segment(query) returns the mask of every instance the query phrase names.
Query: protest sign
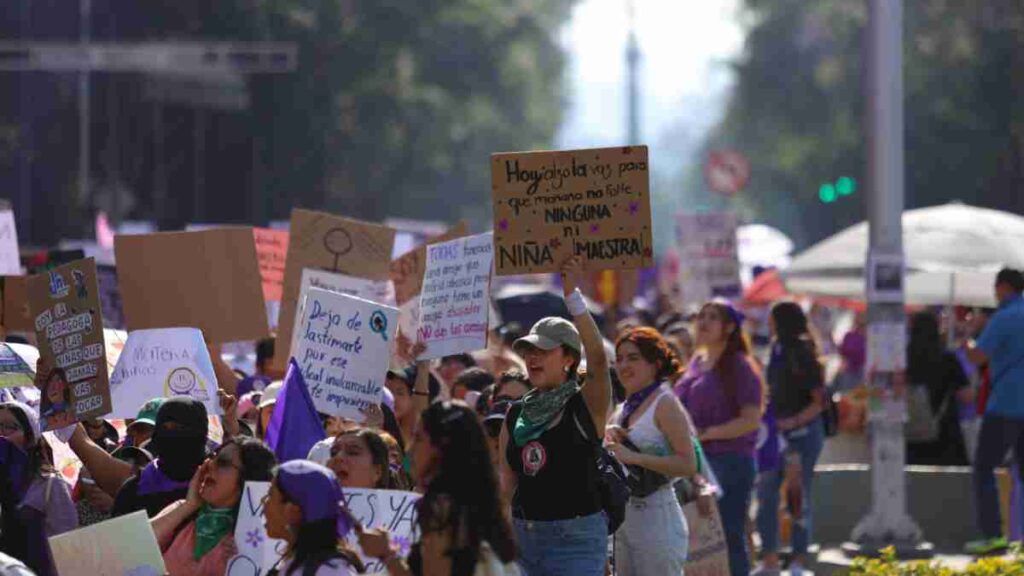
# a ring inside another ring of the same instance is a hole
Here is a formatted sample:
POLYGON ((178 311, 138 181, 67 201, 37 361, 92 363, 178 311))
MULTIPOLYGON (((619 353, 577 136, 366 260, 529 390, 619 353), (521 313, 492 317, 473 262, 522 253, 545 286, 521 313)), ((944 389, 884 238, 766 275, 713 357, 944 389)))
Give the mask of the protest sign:
POLYGON ((305 269, 302 273, 302 278, 300 286, 299 303, 303 300, 309 288, 316 288, 353 296, 381 304, 395 306, 395 297, 394 286, 390 280, 372 280, 317 270, 311 269, 305 269))
POLYGON ((279 329, 274 356, 274 365, 279 369, 284 369, 291 354, 290 347, 294 339, 292 335, 300 288, 302 270, 309 268, 376 280, 388 280, 388 269, 395 233, 391 228, 336 216, 326 213, 297 209, 292 212, 288 252, 280 313, 278 320, 279 329))
POLYGON ((648 151, 646 146, 565 151, 492 154, 491 158, 496 270, 497 275, 527 274, 558 271, 565 260, 574 255, 582 256, 586 270, 650 267, 654 263, 649 189, 648 151))
POLYGON ((64 427, 77 421, 105 415, 111 411, 109 376, 106 368, 104 338, 95 261, 90 258, 67 264, 28 278, 29 299, 40 356, 50 360, 52 368, 41 391, 40 422, 44 430, 64 427))
POLYGON ((3 328, 10 332, 32 332, 34 328, 29 307, 28 290, 28 276, 8 276, 0 278, 0 295, 3 301, 3 328))
POLYGON ((688 556, 684 567, 685 575, 690 576, 729 576, 730 572, 727 546, 723 527, 717 505, 713 503, 713 509, 711 515, 707 517, 702 516, 698 510, 696 501, 687 504, 682 508, 689 528, 689 537, 688 556))
MULTIPOLYGON (((397 549, 399 557, 407 557, 416 539, 416 505, 421 496, 411 492, 401 491, 345 488, 344 493, 345 504, 355 519, 367 529, 383 528, 389 532, 393 548, 397 549)), ((366 574, 387 573, 386 568, 380 560, 360 554, 367 568, 366 574)), ((348 535, 347 540, 354 549, 361 552, 354 532, 348 535)))
POLYGON ((139 511, 49 538, 50 548, 57 573, 61 576, 84 574, 130 576, 158 576, 166 573, 163 557, 145 511, 139 511))
POLYGON ((10 346, 5 343, 0 343, 0 388, 33 386, 34 367, 30 367, 10 346))
POLYGON ((260 576, 269 572, 284 553, 288 544, 284 541, 269 538, 266 532, 264 509, 264 498, 270 490, 270 482, 254 482, 250 481, 245 483, 235 527, 234 537, 238 554, 229 561, 225 572, 226 576, 260 576))
POLYGON ((465 222, 459 222, 446 232, 430 239, 423 245, 417 247, 405 253, 391 262, 389 268, 389 275, 395 286, 396 302, 400 305, 418 296, 421 292, 425 267, 427 245, 448 241, 463 236, 468 232, 465 222))
POLYGON ((483 349, 487 344, 490 297, 489 286, 493 260, 493 234, 487 233, 432 245, 427 248, 426 273, 420 299, 420 318, 417 339, 427 344, 427 349, 419 359, 434 359, 449 355, 483 349))
POLYGON ((716 297, 733 298, 741 295, 741 287, 736 236, 737 222, 735 213, 721 212, 717 213, 677 214, 677 242, 680 253, 680 282, 683 304, 700 304, 716 297))
POLYGON ((316 408, 321 413, 348 418, 360 422, 366 418, 362 411, 368 406, 380 402, 390 355, 390 347, 396 331, 397 310, 365 300, 316 288, 310 288, 299 311, 299 320, 291 346, 316 408))
POLYGON ((22 271, 19 253, 19 248, 14 215, 12 210, 3 208, 0 212, 0 275, 11 276, 16 276, 21 275, 22 271))
POLYGON ((174 232, 139 235, 119 235, 115 237, 118 278, 127 325, 130 330, 187 326, 199 328, 212 344, 261 339, 269 334, 252 228, 238 227, 189 232, 174 232))
POLYGON ((204 404, 209 414, 222 414, 217 396, 217 383, 212 361, 200 330, 193 328, 142 329, 130 332, 110 379, 113 402, 113 416, 120 418, 134 418, 142 405, 153 398, 179 396, 187 396, 204 404))
POLYGON ((70 249, 46 250, 37 251, 29 254, 22 258, 22 263, 26 270, 27 274, 31 275, 50 270, 59 266, 80 260, 86 258, 85 250, 78 248, 72 248, 70 249))
POLYGON ((264 228, 254 228, 253 230, 264 298, 268 302, 280 302, 282 298, 282 291, 285 273, 285 267, 289 241, 289 234, 287 230, 275 230, 264 228))
POLYGON ((105 328, 116 329, 122 329, 126 328, 116 266, 97 265, 97 277, 100 293, 100 302, 105 328))

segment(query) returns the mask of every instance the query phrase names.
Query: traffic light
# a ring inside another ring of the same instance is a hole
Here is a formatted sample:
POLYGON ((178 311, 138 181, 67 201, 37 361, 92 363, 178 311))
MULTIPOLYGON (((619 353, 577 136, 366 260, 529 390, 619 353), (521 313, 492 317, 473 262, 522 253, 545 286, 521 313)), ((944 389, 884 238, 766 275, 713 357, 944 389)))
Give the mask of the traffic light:
POLYGON ((855 179, 847 176, 842 176, 835 181, 835 183, 829 182, 824 183, 819 187, 818 196, 820 201, 825 204, 830 204, 836 202, 840 197, 849 196, 855 193, 857 186, 855 179))
POLYGON ((835 202, 837 198, 837 191, 835 186, 831 183, 824 183, 819 189, 819 198, 822 202, 827 204, 835 202))

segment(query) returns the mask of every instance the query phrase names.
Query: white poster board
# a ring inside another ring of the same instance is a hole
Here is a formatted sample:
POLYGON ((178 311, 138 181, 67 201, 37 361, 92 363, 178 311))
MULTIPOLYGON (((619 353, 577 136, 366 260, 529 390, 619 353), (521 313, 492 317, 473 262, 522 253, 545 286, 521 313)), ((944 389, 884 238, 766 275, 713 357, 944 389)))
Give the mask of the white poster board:
POLYGON ((15 222, 13 210, 0 210, 0 276, 18 276, 22 274, 19 253, 19 247, 15 222))
POLYGON ((742 292, 736 235, 737 221, 735 213, 729 212, 718 213, 678 214, 676 222, 678 243, 680 255, 680 283, 684 305, 701 304, 716 297, 731 298, 739 297, 742 292))
POLYGON ((428 246, 423 287, 420 296, 420 313, 418 338, 428 346, 419 360, 432 359, 464 352, 469 352, 486 348, 489 325, 488 320, 490 308, 490 280, 493 262, 493 234, 487 233, 428 246))
POLYGON ((212 362, 201 331, 195 328, 138 329, 130 333, 110 378, 113 409, 112 418, 135 418, 140 407, 151 399, 160 397, 187 396, 203 403, 209 415, 222 415, 217 395, 217 382, 212 362))
POLYGON ((353 296, 381 304, 394 307, 396 303, 394 285, 391 280, 373 280, 349 276, 342 274, 307 268, 302 271, 299 296, 300 303, 309 288, 316 288, 353 296))
MULTIPOLYGON (((383 528, 389 531, 393 548, 397 548, 399 557, 406 558, 417 538, 416 513, 416 505, 421 495, 411 492, 388 490, 356 489, 344 489, 345 503, 355 519, 367 529, 383 528)), ((381 561, 361 554, 354 531, 346 538, 353 548, 358 551, 367 568, 366 574, 377 574, 388 573, 381 561)))
POLYGON ((161 552, 145 511, 138 511, 133 513, 51 537, 49 543, 56 571, 61 576, 82 574, 107 575, 158 576, 167 573, 161 552))
POLYGON ((301 370, 316 408, 321 413, 343 417, 361 422, 366 418, 362 412, 368 405, 380 403, 390 356, 390 348, 397 330, 398 310, 366 300, 317 288, 309 288, 297 314, 299 322, 294 332, 291 350, 301 370))
POLYGON ((238 554, 229 561, 225 572, 226 576, 258 576, 268 573, 273 566, 286 550, 287 542, 269 538, 266 531, 264 509, 264 499, 270 488, 270 482, 251 482, 246 482, 241 499, 234 537, 238 554))

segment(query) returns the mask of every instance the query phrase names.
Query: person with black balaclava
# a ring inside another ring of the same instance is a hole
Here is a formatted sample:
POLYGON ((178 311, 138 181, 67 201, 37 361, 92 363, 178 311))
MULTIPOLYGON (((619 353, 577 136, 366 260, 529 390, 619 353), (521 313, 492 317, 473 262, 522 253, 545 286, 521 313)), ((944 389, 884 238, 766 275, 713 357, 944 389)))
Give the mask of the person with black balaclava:
POLYGON ((170 504, 186 497, 190 480, 206 457, 206 441, 208 430, 208 419, 206 409, 202 403, 186 397, 174 397, 165 401, 158 411, 153 435, 148 446, 157 459, 126 481, 117 494, 112 512, 113 518, 140 510, 146 510, 149 517, 153 517, 170 504))

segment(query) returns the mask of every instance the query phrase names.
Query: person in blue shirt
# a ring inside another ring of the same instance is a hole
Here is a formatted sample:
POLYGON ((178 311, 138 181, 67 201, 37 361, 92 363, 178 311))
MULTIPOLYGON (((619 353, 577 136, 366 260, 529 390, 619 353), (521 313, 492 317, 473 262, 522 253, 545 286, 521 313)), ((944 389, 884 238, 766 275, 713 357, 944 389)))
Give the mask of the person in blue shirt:
POLYGON ((975 343, 968 343, 967 356, 976 365, 990 364, 991 392, 985 408, 973 465, 974 489, 978 526, 983 539, 967 543, 965 550, 972 554, 988 554, 1005 550, 1008 546, 1007 539, 1002 535, 998 493, 993 469, 1003 464, 1007 452, 1013 447, 1017 463, 1024 463, 1024 300, 1021 295, 1024 290, 1024 273, 1018 270, 1003 269, 996 275, 995 292, 999 307, 975 343))

